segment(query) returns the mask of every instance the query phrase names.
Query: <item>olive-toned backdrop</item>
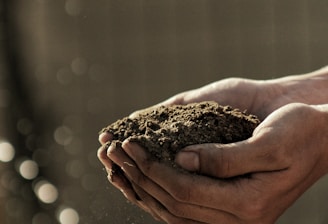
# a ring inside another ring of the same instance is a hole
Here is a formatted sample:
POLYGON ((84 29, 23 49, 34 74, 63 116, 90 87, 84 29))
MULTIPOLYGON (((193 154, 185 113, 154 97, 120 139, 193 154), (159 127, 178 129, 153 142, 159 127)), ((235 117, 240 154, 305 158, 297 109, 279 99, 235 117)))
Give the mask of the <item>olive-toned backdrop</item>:
MULTIPOLYGON (((125 201, 124 197, 107 182, 105 173, 96 157, 98 131, 104 126, 136 110, 156 103, 182 91, 198 87, 226 77, 243 77, 257 79, 266 79, 308 72, 326 65, 328 60, 328 1, 324 0, 212 0, 61 0, 2 0, 1 5, 1 24, 0 99, 0 140, 10 142, 16 150, 16 156, 12 161, 0 163, 0 221, 7 224, 30 223, 57 223, 63 207, 73 208, 78 214, 79 223, 103 224, 108 223, 150 224, 155 223, 150 216, 125 201), (37 179, 44 178, 58 189, 58 199, 53 203, 46 204, 35 198, 34 193, 37 179), (38 164, 39 170, 38 176, 31 180, 26 180, 20 176, 17 166, 22 158, 30 158, 38 164)), ((327 224, 328 179, 323 179, 310 190, 279 220, 278 224, 298 223, 327 224)))

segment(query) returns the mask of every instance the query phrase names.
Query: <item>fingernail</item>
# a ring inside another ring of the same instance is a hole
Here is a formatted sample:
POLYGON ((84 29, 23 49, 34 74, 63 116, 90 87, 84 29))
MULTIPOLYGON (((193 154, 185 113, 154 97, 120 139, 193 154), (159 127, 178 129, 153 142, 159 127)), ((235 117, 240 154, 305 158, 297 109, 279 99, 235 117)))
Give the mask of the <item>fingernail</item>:
POLYGON ((199 171, 200 166, 199 157, 197 153, 193 152, 185 151, 181 151, 176 155, 175 162, 180 166, 185 169, 189 171, 199 171))
POLYGON ((131 158, 135 160, 138 156, 138 159, 146 159, 148 156, 146 152, 145 148, 144 148, 136 141, 129 138, 125 140, 124 140, 122 144, 122 148, 131 158))
POLYGON ((121 148, 122 146, 122 142, 118 140, 114 140, 110 142, 110 146, 116 148, 121 148))
POLYGON ((118 151, 116 150, 121 150, 121 145, 122 145, 120 141, 118 140, 115 140, 111 141, 106 143, 106 144, 108 148, 107 149, 107 156, 110 157, 109 155, 113 152, 118 151))
POLYGON ((99 133, 98 140, 101 144, 105 144, 107 142, 111 140, 110 133, 106 131, 99 133))

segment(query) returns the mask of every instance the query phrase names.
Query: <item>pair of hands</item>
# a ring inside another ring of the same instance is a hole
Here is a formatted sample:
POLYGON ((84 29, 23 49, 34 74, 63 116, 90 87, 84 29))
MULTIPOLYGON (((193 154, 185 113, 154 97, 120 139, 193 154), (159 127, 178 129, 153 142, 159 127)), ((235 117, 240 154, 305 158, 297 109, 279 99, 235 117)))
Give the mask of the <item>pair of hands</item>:
POLYGON ((285 94, 286 90, 275 82, 257 81, 232 78, 216 82, 201 88, 176 95, 161 104, 167 105, 174 104, 183 104, 208 100, 213 100, 223 105, 228 104, 259 116, 263 121, 255 130, 252 137, 244 141, 230 144, 205 144, 188 146, 177 155, 176 162, 183 168, 198 174, 183 172, 150 159, 150 155, 138 145, 127 140, 120 146, 109 146, 105 144, 112 139, 109 133, 102 133, 99 137, 102 146, 98 151, 98 156, 109 174, 109 181, 116 187, 132 202, 153 215, 155 219, 170 223, 206 223, 210 224, 223 223, 233 224, 238 223, 274 223, 281 214, 303 193, 315 182, 327 172, 328 161, 327 154, 327 111, 325 107, 308 105, 294 102, 308 103, 306 98, 295 93, 285 94), (244 174, 251 174, 246 178, 232 178, 244 174))

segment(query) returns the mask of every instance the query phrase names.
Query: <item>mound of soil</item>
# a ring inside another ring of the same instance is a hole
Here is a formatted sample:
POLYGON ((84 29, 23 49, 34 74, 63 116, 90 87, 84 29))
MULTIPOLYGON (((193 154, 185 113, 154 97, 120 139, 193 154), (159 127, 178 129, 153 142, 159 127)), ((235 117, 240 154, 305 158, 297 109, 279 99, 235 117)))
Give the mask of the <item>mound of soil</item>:
POLYGON ((162 161, 173 161, 176 153, 183 148, 189 145, 207 143, 230 143, 244 140, 251 137, 253 131, 260 122, 256 116, 248 114, 232 107, 219 105, 215 102, 209 101, 199 103, 195 103, 184 105, 163 106, 142 112, 132 119, 128 117, 118 120, 102 130, 102 132, 107 131, 113 135, 113 143, 117 144, 128 138, 131 141, 138 143, 149 151, 155 159, 162 161))

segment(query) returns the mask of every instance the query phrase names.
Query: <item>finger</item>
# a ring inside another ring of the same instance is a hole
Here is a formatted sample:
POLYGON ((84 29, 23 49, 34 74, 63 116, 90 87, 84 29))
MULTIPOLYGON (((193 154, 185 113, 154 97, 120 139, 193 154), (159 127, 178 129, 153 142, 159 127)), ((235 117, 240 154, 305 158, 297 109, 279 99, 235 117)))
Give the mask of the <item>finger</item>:
POLYGON ((114 183, 114 179, 115 177, 115 182, 117 182, 119 181, 123 183, 128 182, 125 177, 119 166, 116 165, 107 155, 108 144, 106 144, 99 148, 98 153, 98 157, 103 165, 104 165, 106 170, 108 174, 108 178, 111 183, 114 183), (124 180, 120 180, 120 179, 124 179, 124 180))
POLYGON ((138 204, 140 199, 139 198, 134 191, 129 180, 126 178, 122 172, 116 172, 108 175, 108 179, 111 184, 119 190, 120 190, 125 197, 131 202, 135 204, 138 204))
POLYGON ((100 161, 106 168, 107 169, 111 169, 113 165, 113 163, 109 158, 107 155, 107 150, 109 146, 109 144, 104 144, 106 145, 103 145, 99 148, 97 152, 97 156, 100 161))
POLYGON ((108 143, 99 148, 98 153, 98 157, 104 166, 108 174, 107 178, 108 178, 109 182, 123 193, 128 200, 135 203, 137 200, 136 194, 135 193, 132 189, 131 184, 127 179, 119 167, 111 160, 107 156, 108 143))
POLYGON ((111 139, 112 141, 112 136, 109 132, 105 131, 103 131, 99 134, 98 139, 98 141, 103 145, 110 141, 111 139))
MULTIPOLYGON (((145 170, 138 164, 148 164, 148 174, 154 173, 153 178, 158 180, 153 186, 146 176, 138 174, 139 170, 134 167, 128 166, 125 170, 132 180, 136 180, 136 185, 140 186, 159 203, 165 207, 164 213, 171 217, 187 219, 187 220, 202 221, 206 223, 217 223, 218 219, 224 223, 241 223, 241 218, 252 220, 256 220, 259 216, 271 211, 267 209, 268 202, 275 199, 270 197, 270 200, 266 200, 268 195, 276 190, 274 184, 272 184, 272 179, 276 180, 276 178, 271 178, 269 182, 267 178, 262 179, 258 176, 255 181, 246 178, 239 181, 220 181, 217 179, 208 178, 191 174, 188 177, 184 174, 179 173, 171 167, 149 160, 137 164, 141 170, 145 170), (156 189, 157 184, 161 187, 166 190, 168 195, 161 196, 162 189, 156 189), (261 189, 261 183, 264 179, 268 181, 261 189), (179 174, 175 176, 171 173, 177 173, 179 174), (173 199, 169 198, 171 194, 173 199), (158 179, 154 178, 158 176, 158 179)), ((267 174, 276 176, 279 172, 274 172, 271 174, 267 174)), ((264 220, 273 218, 269 216, 268 218, 260 216, 264 220)), ((140 149, 136 150, 141 154, 145 154, 140 149)), ((162 216, 165 221, 170 220, 162 216)), ((273 223, 272 220, 264 223, 273 223)), ((283 177, 279 173, 278 177, 283 177)), ((259 223, 255 221, 249 223, 259 223)), ((159 213, 164 212, 160 209, 159 213)))
POLYGON ((139 146, 137 144, 124 141, 122 147, 125 152, 135 161, 136 165, 140 170, 132 168, 130 170, 127 166, 124 168, 127 175, 138 185, 146 189, 150 189, 154 186, 146 186, 151 183, 146 178, 150 179, 163 189, 177 201, 221 210, 232 214, 240 209, 240 205, 241 201, 248 197, 240 187, 240 185, 236 184, 232 181, 226 181, 207 177, 185 172, 182 172, 169 166, 165 165, 148 158, 147 153, 139 146), (132 172, 139 172, 141 171, 144 175, 132 172), (234 200, 230 200, 232 195, 234 196, 234 200))
MULTIPOLYGON (((170 214, 176 217, 198 221, 202 221, 208 223, 213 223, 217 220, 225 221, 223 222, 228 223, 235 223, 237 220, 236 216, 222 210, 209 208, 203 206, 195 205, 183 202, 178 201, 158 185, 148 178, 141 173, 136 167, 126 166, 124 169, 126 173, 132 181, 136 180, 138 184, 132 184, 135 190, 136 187, 142 188, 145 192, 142 194, 144 195, 146 191, 149 195, 146 197, 152 197, 158 201, 170 214)), ((137 191, 137 193, 143 201, 145 200, 141 194, 137 191)))
MULTIPOLYGON (((107 156, 121 169, 119 169, 129 184, 130 189, 132 187, 131 182, 131 181, 125 173, 126 167, 132 167, 136 168, 137 166, 133 160, 124 152, 121 146, 121 143, 118 143, 112 142, 107 151, 107 156)), ((139 200, 141 199, 139 197, 136 193, 135 197, 139 200)))
POLYGON ((204 222, 200 222, 184 218, 178 217, 169 212, 163 205, 144 191, 139 187, 136 185, 134 185, 135 190, 142 199, 142 201, 148 206, 146 207, 152 208, 152 215, 159 220, 163 220, 167 223, 174 223, 179 224, 177 223, 190 224, 205 224, 204 222))
POLYGON ((122 148, 121 143, 119 142, 112 142, 109 146, 107 150, 107 157, 120 167, 123 169, 124 164, 127 165, 135 167, 136 165, 134 161, 128 156, 122 148))
POLYGON ((115 187, 119 189, 128 200, 134 204, 138 205, 142 209, 151 214, 155 219, 160 220, 160 218, 140 199, 139 195, 135 191, 130 181, 128 180, 123 172, 121 167, 126 166, 131 166, 135 167, 134 162, 126 156, 123 150, 116 144, 111 145, 107 144, 107 147, 105 146, 101 147, 98 154, 101 159, 105 162, 102 163, 108 166, 109 162, 112 165, 110 169, 105 168, 108 172, 108 179, 115 187), (106 149, 104 156, 104 152, 103 148, 107 148, 108 147, 108 152, 106 149), (107 157, 109 161, 106 160, 107 157))
POLYGON ((102 146, 98 151, 98 156, 106 168, 106 170, 108 174, 108 179, 112 185, 113 185, 120 190, 129 201, 136 204, 138 200, 140 200, 138 196, 134 191, 130 182, 125 175, 121 168, 122 163, 120 159, 125 158, 127 156, 123 154, 125 154, 117 144, 111 144, 109 147, 107 143, 106 145, 102 146), (110 158, 110 156, 115 159, 115 161, 110 158))
POLYGON ((130 187, 130 183, 129 182, 124 175, 120 167, 115 164, 107 155, 108 144, 106 144, 99 148, 98 153, 98 157, 103 165, 104 165, 106 170, 108 174, 108 180, 114 185, 121 190, 121 188, 122 188, 126 189, 130 187))
POLYGON ((206 144, 189 146, 179 152, 176 156, 175 160, 178 165, 187 170, 215 177, 226 178, 238 176, 251 173, 282 170, 287 168, 290 164, 287 157, 281 155, 281 151, 277 150, 277 143, 271 144, 271 142, 262 143, 262 140, 252 140, 250 139, 242 142, 227 144, 206 144))
POLYGON ((164 221, 157 213, 155 208, 161 205, 157 204, 148 203, 148 198, 150 197, 143 189, 132 183, 132 186, 135 192, 137 193, 141 200, 139 202, 140 206, 142 206, 141 208, 145 210, 146 212, 150 213, 153 217, 154 218, 158 221, 164 221))
MULTIPOLYGON (((110 144, 106 153, 107 158, 111 158, 115 162, 111 162, 115 165, 116 169, 113 173, 113 169, 111 169, 111 173, 108 176, 109 181, 117 188, 118 188, 129 201, 138 206, 142 209, 151 214, 152 214, 155 219, 159 220, 159 217, 149 208, 142 201, 139 196, 135 191, 131 184, 130 180, 128 180, 123 172, 121 167, 128 164, 128 166, 133 166, 134 162, 127 157, 124 152, 119 145, 120 144, 110 144), (115 164, 117 163, 118 165, 115 164)), ((102 153, 101 154, 103 157, 102 153)))
POLYGON ((150 212, 150 209, 141 201, 139 197, 134 190, 130 182, 125 176, 123 172, 122 173, 121 168, 112 162, 111 162, 113 165, 110 169, 106 167, 106 172, 107 170, 108 175, 107 177, 110 183, 119 190, 120 190, 127 200, 128 200, 132 203, 135 204, 147 212, 150 212))

